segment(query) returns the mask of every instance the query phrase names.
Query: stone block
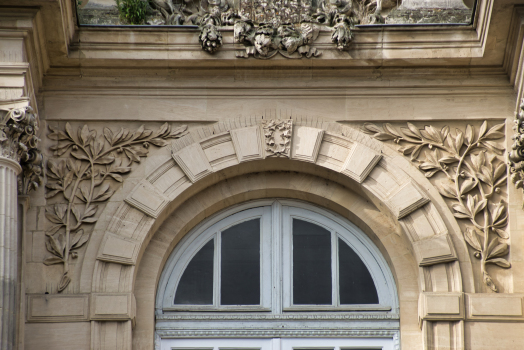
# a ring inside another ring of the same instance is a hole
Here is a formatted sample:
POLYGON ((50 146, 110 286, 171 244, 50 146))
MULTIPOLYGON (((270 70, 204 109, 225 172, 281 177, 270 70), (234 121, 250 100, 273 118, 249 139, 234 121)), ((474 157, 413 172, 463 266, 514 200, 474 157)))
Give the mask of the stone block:
POLYGON ((400 219, 408 215, 429 202, 430 200, 425 193, 424 194, 415 183, 411 181, 408 181, 397 189, 396 191, 390 194, 386 200, 386 203, 392 211, 395 216, 400 219))
POLYGON ((92 320, 119 321, 133 320, 136 313, 136 303, 134 295, 131 293, 93 293, 90 311, 92 320))
POLYGON ((128 204, 134 207, 148 215, 156 219, 158 216, 168 203, 169 202, 168 198, 163 195, 156 187, 146 180, 142 180, 131 192, 125 200, 128 204))
POLYGON ((261 133, 261 130, 259 126, 253 126, 251 127, 231 130, 230 133, 233 145, 237 155, 238 162, 244 162, 252 160, 260 159, 264 158, 264 154, 263 141, 261 133))
POLYGON ((216 171, 238 164, 237 155, 234 148, 231 136, 228 131, 205 139, 200 142, 202 148, 208 160, 214 171, 216 171))
POLYGON ((195 143, 188 146, 173 154, 173 157, 178 165, 180 166, 186 175, 193 183, 197 181, 211 173, 212 173, 212 168, 200 144, 199 143, 195 143))
POLYGON ((438 321, 443 321, 460 320, 464 319, 464 295, 460 292, 422 292, 419 297, 419 323, 423 320, 438 321))
POLYGON ((351 149, 347 158, 342 168, 341 172, 346 175, 353 179, 359 183, 362 183, 380 160, 382 156, 371 149, 359 143, 355 143, 351 149))
POLYGON ((27 295, 27 322, 69 322, 88 321, 89 317, 89 296, 84 294, 66 295, 39 294, 37 295, 27 295))
POLYGON ((324 133, 324 130, 310 127, 302 126, 295 126, 293 129, 293 133, 291 151, 291 158, 313 163, 315 163, 319 152, 324 133))
POLYGON ((339 135, 326 132, 325 131, 317 159, 316 164, 327 168, 336 171, 340 171, 346 160, 348 156, 350 150, 353 143, 348 139, 339 135))
POLYGON ((427 266, 452 261, 457 260, 458 258, 453 245, 451 238, 448 234, 445 234, 414 242, 415 253, 419 266, 427 266))
POLYGON ((467 315, 468 319, 479 320, 510 320, 524 320, 523 305, 523 294, 504 294, 482 293, 476 294, 466 294, 466 301, 467 315))
POLYGON ((101 243, 97 258, 99 260, 127 265, 134 265, 138 256, 139 250, 139 243, 133 240, 127 239, 111 233, 107 233, 104 237, 101 243))

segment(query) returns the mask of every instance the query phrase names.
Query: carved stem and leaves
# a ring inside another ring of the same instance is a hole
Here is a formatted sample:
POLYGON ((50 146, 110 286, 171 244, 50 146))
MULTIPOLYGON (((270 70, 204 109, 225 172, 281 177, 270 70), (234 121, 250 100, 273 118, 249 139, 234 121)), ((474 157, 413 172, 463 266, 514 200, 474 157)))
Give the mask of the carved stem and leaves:
POLYGON ((71 281, 70 268, 70 260, 78 257, 77 250, 89 240, 90 235, 86 226, 94 224, 97 220, 97 213, 100 203, 108 200, 115 193, 111 186, 112 181, 123 182, 122 175, 131 172, 133 163, 139 163, 142 157, 147 157, 150 146, 165 147, 168 143, 168 139, 180 138, 186 134, 187 125, 173 129, 166 123, 156 131, 149 130, 142 126, 132 133, 127 127, 115 132, 106 127, 102 135, 84 125, 75 132, 68 122, 62 131, 49 126, 51 132, 47 137, 58 142, 51 149, 57 158, 69 153, 69 158, 60 160, 49 160, 47 164, 48 176, 46 199, 61 195, 63 201, 46 208, 46 218, 53 224, 46 232, 46 248, 53 255, 44 260, 45 265, 63 264, 63 274, 58 286, 58 292, 63 291, 71 281))
POLYGON ((501 193, 501 188, 507 179, 506 164, 498 159, 496 155, 502 155, 504 151, 496 141, 504 138, 504 123, 489 127, 485 120, 477 131, 469 124, 464 131, 457 129, 453 132, 447 125, 440 130, 430 126, 421 129, 410 123, 398 130, 390 124, 386 123, 380 128, 373 124, 366 123, 362 129, 379 141, 392 141, 400 145, 398 151, 409 157, 429 179, 439 172, 445 175, 446 180, 438 184, 438 189, 441 195, 452 200, 452 210, 455 218, 469 222, 463 233, 465 240, 474 251, 474 256, 479 259, 483 282, 494 292, 499 291, 487 270, 486 265, 490 264, 509 269, 510 264, 504 257, 508 252, 508 235, 506 228, 508 221, 507 205, 503 200, 494 201, 495 194, 501 193))

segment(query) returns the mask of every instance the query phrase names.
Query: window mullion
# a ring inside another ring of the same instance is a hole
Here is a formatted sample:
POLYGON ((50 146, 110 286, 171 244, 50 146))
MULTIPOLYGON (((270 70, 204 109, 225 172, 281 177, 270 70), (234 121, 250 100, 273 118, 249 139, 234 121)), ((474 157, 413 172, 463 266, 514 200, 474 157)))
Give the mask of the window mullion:
POLYGON ((221 286, 220 282, 221 276, 220 272, 221 260, 221 233, 222 232, 218 231, 215 237, 215 248, 214 271, 214 294, 213 292, 214 298, 214 306, 218 308, 220 307, 220 296, 221 290, 220 286, 221 286))
POLYGON ((283 308, 282 303, 283 292, 282 273, 283 275, 282 266, 282 251, 283 253, 282 244, 283 240, 282 233, 282 208, 281 202, 275 201, 272 206, 271 214, 272 218, 271 230, 272 238, 272 251, 270 255, 272 262, 272 312, 278 314, 282 313, 283 308))
POLYGON ((332 305, 336 306, 340 306, 339 296, 338 289, 339 291, 338 284, 339 278, 338 253, 338 244, 337 235, 335 231, 331 231, 331 255, 332 277, 332 305))

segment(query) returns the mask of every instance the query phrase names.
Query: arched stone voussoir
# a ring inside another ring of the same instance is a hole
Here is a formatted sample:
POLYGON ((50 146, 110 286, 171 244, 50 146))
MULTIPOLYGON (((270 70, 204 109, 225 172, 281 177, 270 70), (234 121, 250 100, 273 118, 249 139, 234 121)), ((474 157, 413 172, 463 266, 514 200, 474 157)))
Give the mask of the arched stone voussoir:
POLYGON ((174 141, 172 148, 172 157, 151 171, 127 196, 108 225, 105 235, 101 242, 97 259, 101 261, 130 265, 137 264, 150 236, 173 208, 173 204, 179 205, 204 188, 225 179, 243 174, 265 171, 264 166, 278 161, 279 166, 272 170, 286 170, 287 163, 295 171, 312 167, 331 176, 346 177, 347 181, 371 198, 375 203, 386 207, 394 218, 400 223, 412 244, 419 266, 426 266, 458 260, 457 253, 449 232, 458 230, 458 226, 449 228, 449 221, 442 218, 442 212, 449 211, 443 200, 427 192, 433 185, 423 176, 412 176, 419 171, 407 162, 412 171, 406 171, 397 165, 394 157, 383 151, 386 146, 353 129, 337 125, 324 125, 320 128, 309 125, 294 124, 289 120, 275 120, 262 123, 255 121, 242 127, 194 131, 186 137, 174 141))

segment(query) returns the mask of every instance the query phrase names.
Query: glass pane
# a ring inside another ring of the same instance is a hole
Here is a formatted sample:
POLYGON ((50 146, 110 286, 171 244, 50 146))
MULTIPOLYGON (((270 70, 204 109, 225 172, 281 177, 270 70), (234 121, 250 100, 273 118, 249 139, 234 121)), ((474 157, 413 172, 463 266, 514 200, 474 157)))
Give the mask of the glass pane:
POLYGON ((331 233, 325 229, 317 225, 301 220, 293 219, 293 304, 298 305, 332 305, 332 283, 331 254, 331 233))
POLYGON ((228 229, 222 232, 221 253, 221 305, 260 305, 260 219, 255 219, 249 221, 243 222, 228 229))
POLYGON ((379 304, 377 291, 373 280, 367 268, 360 258, 344 241, 338 238, 339 252, 339 270, 340 304, 379 304))
POLYGON ((213 305, 213 290, 214 244, 215 240, 213 238, 203 246, 190 262, 186 268, 178 285, 175 297, 174 303, 181 305, 213 305))

